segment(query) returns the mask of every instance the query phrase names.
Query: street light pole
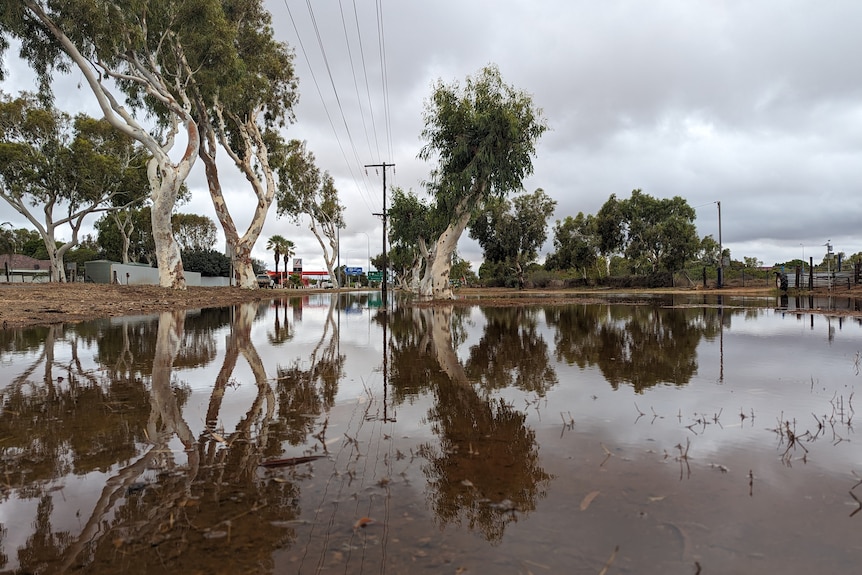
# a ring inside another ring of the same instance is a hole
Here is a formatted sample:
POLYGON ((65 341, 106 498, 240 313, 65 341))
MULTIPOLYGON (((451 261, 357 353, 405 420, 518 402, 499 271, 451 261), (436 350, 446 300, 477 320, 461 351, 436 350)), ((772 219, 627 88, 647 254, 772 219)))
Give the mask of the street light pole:
POLYGON ((800 243, 799 245, 802 247, 802 270, 804 274, 805 268, 805 261, 804 248, 804 244, 800 243))
POLYGON ((719 255, 719 261, 718 278, 717 287, 722 289, 723 285, 723 251, 722 242, 721 219, 721 201, 716 201, 718 209, 718 221, 719 243, 720 252, 719 255))

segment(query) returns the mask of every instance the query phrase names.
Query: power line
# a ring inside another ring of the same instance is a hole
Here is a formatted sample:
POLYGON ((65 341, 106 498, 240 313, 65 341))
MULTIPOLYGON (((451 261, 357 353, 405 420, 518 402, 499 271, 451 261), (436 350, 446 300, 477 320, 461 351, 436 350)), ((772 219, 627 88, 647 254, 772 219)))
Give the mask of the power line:
POLYGON ((366 93, 371 119, 372 128, 374 136, 376 150, 378 159, 380 156, 380 150, 379 143, 374 115, 374 109, 372 103, 370 91, 370 86, 365 58, 363 43, 359 23, 358 13, 356 9, 356 0, 353 0, 354 12, 360 51, 365 83, 366 93))
MULTIPOLYGON (((358 81, 348 34, 347 25, 342 4, 342 0, 339 0, 339 7, 341 16, 342 26, 344 33, 345 43, 347 47, 348 54, 358 106, 368 149, 371 153, 371 143, 369 137, 368 130, 361 98, 359 92, 358 81)), ((357 31, 359 30, 357 21, 357 31)))
MULTIPOLYGON (((314 84, 339 148, 352 180, 357 183, 357 189, 368 210, 372 211, 370 200, 370 191, 364 194, 360 182, 367 186, 360 169, 360 177, 356 176, 353 166, 360 164, 357 153, 348 128, 348 136, 355 160, 353 164, 349 159, 325 99, 307 51, 303 42, 295 19, 287 0, 283 0, 296 35, 298 43, 303 54, 314 84)), ((341 105, 328 62, 312 7, 306 2, 308 8, 317 39, 324 59, 331 84, 335 93, 342 119, 346 127, 346 119, 341 105)))
MULTIPOLYGON (((286 0, 284 0, 293 27, 328 120, 350 175, 357 184, 357 189, 370 213, 375 203, 366 171, 359 168, 360 176, 356 176, 355 167, 362 166, 345 110, 343 96, 339 91, 335 81, 335 76, 330 62, 332 49, 330 44, 328 53, 326 43, 313 8, 311 0, 305 0, 314 34, 318 44, 347 138, 347 143, 343 142, 335 125, 334 116, 327 104, 307 51, 300 36, 298 25, 286 0), (349 146, 351 153, 346 153, 349 146)), ((384 119, 386 134, 386 141, 391 155, 392 151, 391 121, 389 111, 388 76, 386 72, 385 35, 381 0, 377 0, 375 10, 377 25, 384 119)), ((355 25, 367 101, 377 157, 380 157, 380 143, 372 98, 358 9, 355 0, 353 1, 355 25)), ((339 0, 341 22, 345 40, 349 65, 353 76, 353 82, 368 151, 373 155, 367 120, 358 84, 358 76, 342 0, 339 0)))
POLYGON ((376 0, 377 10, 379 47, 381 66, 381 72, 383 92, 385 122, 388 151, 390 157, 392 157, 393 152, 391 132, 391 122, 388 85, 388 78, 386 62, 385 36, 382 4, 381 0, 376 0))

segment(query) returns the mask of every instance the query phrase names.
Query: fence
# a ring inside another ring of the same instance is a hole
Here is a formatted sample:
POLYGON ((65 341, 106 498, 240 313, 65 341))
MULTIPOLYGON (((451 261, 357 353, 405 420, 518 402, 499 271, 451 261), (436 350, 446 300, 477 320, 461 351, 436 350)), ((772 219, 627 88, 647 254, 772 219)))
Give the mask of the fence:
MULTIPOLYGON (((780 278, 775 274, 782 272, 786 274, 788 288, 802 290, 825 289, 850 289, 862 283, 862 264, 844 265, 841 271, 823 269, 798 266, 794 268, 724 268, 723 273, 723 287, 780 287, 780 278)), ((677 285, 717 287, 717 272, 715 268, 699 266, 688 268, 674 278, 677 285)))

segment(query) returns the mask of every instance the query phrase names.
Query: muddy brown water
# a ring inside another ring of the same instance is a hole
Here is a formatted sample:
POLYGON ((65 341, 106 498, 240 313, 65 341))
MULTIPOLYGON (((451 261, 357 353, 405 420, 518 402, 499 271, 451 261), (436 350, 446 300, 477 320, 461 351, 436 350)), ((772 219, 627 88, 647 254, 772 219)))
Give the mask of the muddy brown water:
POLYGON ((643 296, 520 307, 465 306, 418 308, 396 299, 388 313, 381 311, 379 293, 277 299, 225 308, 0 332, 0 573, 635 573, 856 572, 862 559, 862 447, 855 431, 862 348, 861 321, 806 311, 857 303, 770 298, 643 296))

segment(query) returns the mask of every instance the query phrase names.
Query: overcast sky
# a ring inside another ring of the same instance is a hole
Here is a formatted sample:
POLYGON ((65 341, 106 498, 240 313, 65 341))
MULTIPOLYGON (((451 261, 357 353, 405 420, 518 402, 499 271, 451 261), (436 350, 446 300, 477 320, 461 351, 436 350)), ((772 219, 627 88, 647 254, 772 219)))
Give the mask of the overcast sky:
MULTIPOLYGON (((392 163, 386 183, 421 192, 432 165, 419 160, 424 105, 434 81, 460 82, 492 63, 497 65, 505 82, 532 95, 550 127, 538 144, 533 173, 525 183, 526 192, 541 187, 558 202, 541 260, 551 249, 553 221, 582 212, 594 215, 611 194, 626 199, 635 187, 656 198, 683 197, 697 211, 698 234, 719 237, 718 201, 721 205, 721 239, 734 258, 755 257, 768 264, 804 256, 821 260, 827 240, 849 255, 861 251, 862 77, 855 69, 855 57, 862 53, 862 3, 855 1, 737 0, 615 1, 437 0, 433 2, 371 0, 267 0, 278 38, 295 48, 301 96, 288 137, 306 140, 320 167, 332 173, 346 208, 347 227, 342 232, 341 264, 367 267, 367 257, 381 252, 382 226, 374 212, 382 211, 382 171, 362 168, 364 164, 392 163)), ((320 249, 307 227, 277 217, 273 206, 254 255, 272 265, 272 255, 263 249, 270 234, 282 234, 295 242, 306 269, 324 269, 320 249)), ((196 198, 181 210, 215 216, 206 189, 201 162, 189 182, 196 198)), ((248 224, 246 187, 236 174, 228 202, 242 230, 248 224)), ((15 93, 29 76, 7 53, 5 91, 15 93)), ((86 85, 75 94, 67 92, 60 105, 96 108, 86 85)), ((478 269, 482 251, 464 235, 458 251, 478 269)), ((6 204, 2 204, 0 220, 26 225, 6 204)), ((80 76, 72 74, 72 93, 80 76)))

